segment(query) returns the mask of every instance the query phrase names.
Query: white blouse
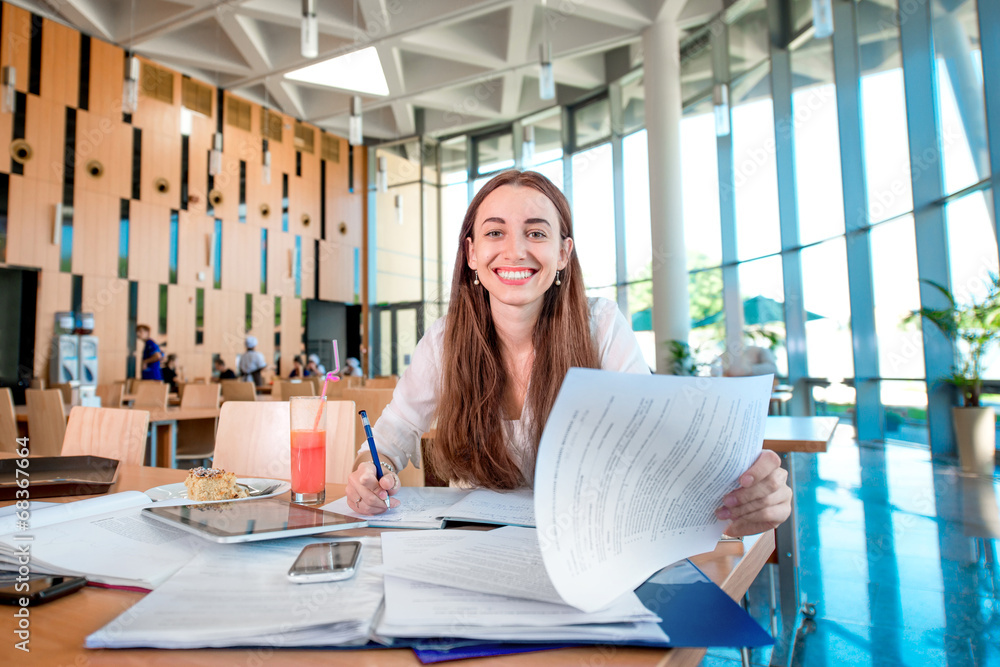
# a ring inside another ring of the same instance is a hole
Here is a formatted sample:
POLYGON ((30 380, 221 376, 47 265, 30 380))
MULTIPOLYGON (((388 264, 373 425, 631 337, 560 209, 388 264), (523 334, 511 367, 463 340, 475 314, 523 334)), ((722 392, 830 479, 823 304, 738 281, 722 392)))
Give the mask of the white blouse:
MULTIPOLYGON (((402 470, 411 459, 416 467, 420 466, 420 437, 431 427, 437 404, 441 372, 446 319, 442 318, 434 323, 419 342, 411 358, 411 364, 401 377, 394 391, 392 400, 373 427, 373 433, 379 454, 396 465, 397 470, 402 470)), ((598 353, 602 369, 622 372, 648 374, 650 370, 641 352, 633 331, 615 303, 605 298, 589 298, 592 335, 598 346, 598 353)), ((522 413, 522 419, 508 422, 511 439, 509 443, 525 479, 532 482, 534 469, 534 454, 528 438, 527 425, 530 415, 522 413)), ((358 452, 368 451, 364 445, 358 452)))

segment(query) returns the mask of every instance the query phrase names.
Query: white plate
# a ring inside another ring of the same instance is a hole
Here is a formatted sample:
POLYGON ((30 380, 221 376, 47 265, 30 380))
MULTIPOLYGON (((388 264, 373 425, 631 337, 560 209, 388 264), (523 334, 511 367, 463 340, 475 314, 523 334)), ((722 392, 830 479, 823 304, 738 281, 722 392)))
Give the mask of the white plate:
MULTIPOLYGON (((187 499, 187 488, 184 483, 173 483, 152 488, 143 492, 155 501, 187 499)), ((254 498, 265 498, 283 494, 290 490, 290 482, 276 479, 256 478, 238 478, 236 481, 253 489, 262 489, 276 483, 280 485, 274 491, 266 495, 254 496, 254 498)), ((221 502, 219 501, 190 501, 193 502, 221 502)))

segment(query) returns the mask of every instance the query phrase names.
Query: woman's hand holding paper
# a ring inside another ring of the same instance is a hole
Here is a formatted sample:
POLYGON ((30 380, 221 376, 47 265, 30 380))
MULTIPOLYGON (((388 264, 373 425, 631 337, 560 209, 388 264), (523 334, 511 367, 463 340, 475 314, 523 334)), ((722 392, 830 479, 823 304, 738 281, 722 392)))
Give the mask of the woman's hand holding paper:
POLYGON ((721 520, 732 520, 724 533, 733 536, 753 535, 772 529, 788 519, 791 511, 792 492, 787 483, 787 471, 780 467, 780 457, 772 451, 764 450, 755 462, 740 478, 740 488, 726 495, 723 500, 723 506, 716 510, 716 516, 721 520))

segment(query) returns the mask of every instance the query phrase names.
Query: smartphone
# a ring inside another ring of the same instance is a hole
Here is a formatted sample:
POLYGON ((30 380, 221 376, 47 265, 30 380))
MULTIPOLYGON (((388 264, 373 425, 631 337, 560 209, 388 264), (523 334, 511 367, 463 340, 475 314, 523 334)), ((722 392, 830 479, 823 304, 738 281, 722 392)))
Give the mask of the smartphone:
POLYGON ((87 582, 86 578, 71 576, 37 576, 21 582, 13 581, 7 578, 0 582, 0 604, 18 606, 22 606, 22 598, 27 599, 27 606, 36 606, 62 597, 78 590, 85 586, 87 582))
POLYGON ((344 541, 312 544, 305 546, 288 572, 288 579, 295 583, 306 583, 346 580, 354 575, 361 555, 361 542, 356 540, 344 541))

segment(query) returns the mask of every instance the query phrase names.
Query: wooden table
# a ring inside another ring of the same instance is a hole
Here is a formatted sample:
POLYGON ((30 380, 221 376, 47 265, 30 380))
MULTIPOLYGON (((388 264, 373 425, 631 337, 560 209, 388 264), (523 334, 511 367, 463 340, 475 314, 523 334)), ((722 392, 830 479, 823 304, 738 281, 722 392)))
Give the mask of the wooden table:
MULTIPOLYGON (((331 665, 409 667, 421 664, 409 649, 364 650, 360 651, 255 648, 186 650, 131 649, 111 650, 87 650, 83 648, 85 637, 113 620, 141 599, 143 593, 88 587, 79 592, 31 610, 31 653, 18 664, 59 665, 91 665, 104 664, 144 666, 154 664, 158 666, 289 665, 327 666, 331 665)), ((481 665, 545 665, 605 665, 673 667, 698 665, 705 653, 705 649, 689 648, 667 650, 602 645, 462 661, 462 667, 477 667, 481 665)), ((773 532, 737 542, 720 542, 714 551, 690 559, 734 599, 739 599, 762 568, 773 548, 773 532)), ((116 483, 110 491, 142 490, 185 479, 185 471, 135 466, 122 466, 116 483)), ((11 645, 14 640, 15 620, 12 613, 0 612, 0 633, 11 645)), ((343 485, 327 484, 327 499, 343 496, 343 485)), ((349 531, 359 535, 379 534, 377 528, 349 531)), ((5 647, 3 655, 12 655, 12 649, 5 647)), ((47 499, 67 501, 75 498, 47 499)), ((12 501, 0 501, 1 506, 12 501)))
MULTIPOLYGON (((15 405, 15 417, 17 422, 24 423, 28 423, 28 414, 26 405, 15 405)), ((67 420, 68 418, 73 406, 64 404, 63 408, 64 410, 64 416, 67 420)))
MULTIPOLYGON (((811 616, 813 607, 801 599, 799 580, 799 566, 797 532, 797 510, 793 499, 790 518, 775 530, 776 537, 781 615, 782 619, 781 637, 772 652, 771 665, 789 665, 793 653, 795 638, 801 613, 811 616)), ((768 416, 765 423, 764 447, 780 454, 782 466, 788 473, 788 483, 792 490, 794 499, 795 487, 794 458, 790 455, 795 452, 812 454, 826 452, 838 421, 838 417, 802 417, 768 416)))
MULTIPOLYGON (((175 406, 179 406, 181 401, 179 394, 173 392, 168 394, 168 405, 175 406)), ((122 399, 123 405, 130 407, 138 395, 136 394, 123 394, 122 399)), ((105 407, 116 407, 114 406, 102 406, 105 407)))
POLYGON ((150 438, 149 455, 149 461, 155 465, 169 468, 173 467, 174 458, 177 450, 177 422, 182 420, 217 419, 220 413, 220 408, 191 408, 169 407, 165 409, 146 409, 150 412, 149 427, 150 438), (161 425, 169 427, 170 431, 169 446, 165 452, 160 452, 158 448, 158 429, 161 425))

